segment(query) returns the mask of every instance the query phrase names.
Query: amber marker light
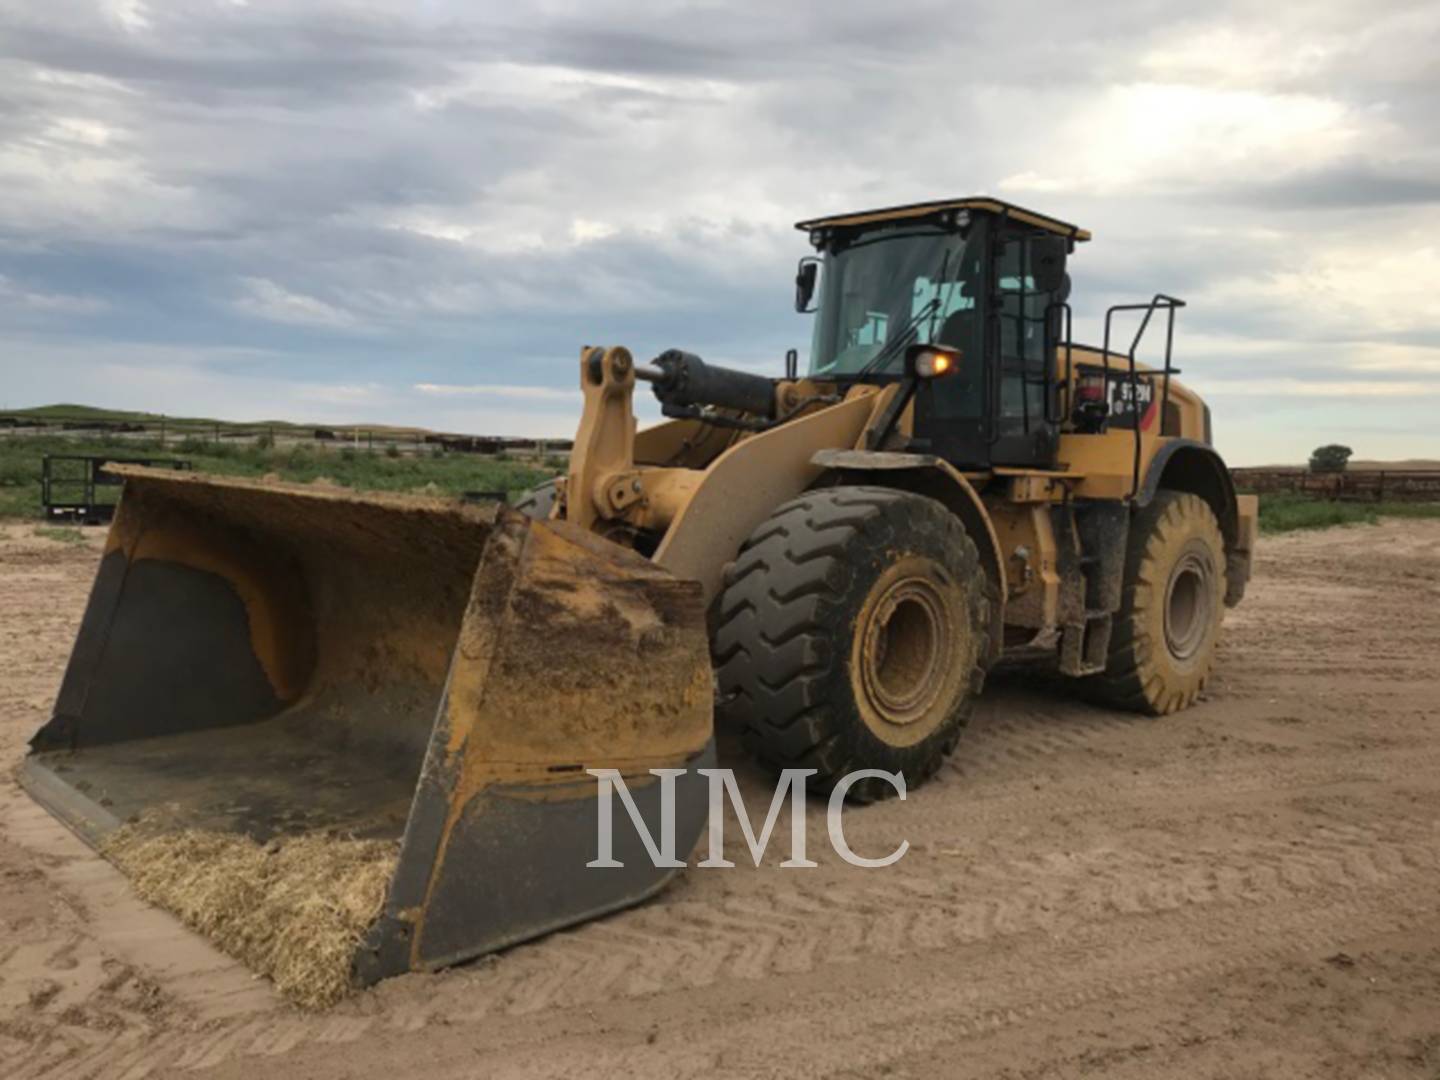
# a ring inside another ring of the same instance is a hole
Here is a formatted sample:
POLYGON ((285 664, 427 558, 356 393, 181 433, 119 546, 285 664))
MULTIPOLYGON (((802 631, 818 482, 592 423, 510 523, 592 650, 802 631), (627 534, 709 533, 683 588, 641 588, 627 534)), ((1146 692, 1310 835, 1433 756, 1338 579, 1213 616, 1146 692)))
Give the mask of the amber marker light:
POLYGON ((951 373, 959 366, 960 354, 958 350, 939 346, 928 346, 915 350, 913 356, 913 373, 920 378, 938 378, 951 373))

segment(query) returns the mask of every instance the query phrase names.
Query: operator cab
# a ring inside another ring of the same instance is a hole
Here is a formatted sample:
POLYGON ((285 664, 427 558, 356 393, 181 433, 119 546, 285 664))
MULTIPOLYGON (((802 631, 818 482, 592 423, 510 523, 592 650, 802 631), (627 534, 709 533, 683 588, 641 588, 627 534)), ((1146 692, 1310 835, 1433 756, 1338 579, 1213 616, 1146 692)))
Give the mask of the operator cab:
POLYGON ((889 382, 905 378, 907 357, 918 344, 944 346, 959 351, 958 369, 944 378, 921 379, 915 387, 914 433, 908 449, 939 456, 962 468, 1054 466, 1059 434, 1055 355, 1068 324, 1066 256, 1091 234, 1075 226, 989 198, 969 198, 890 208, 799 222, 819 254, 802 260, 797 280, 797 310, 816 314, 808 377, 829 382, 889 382))

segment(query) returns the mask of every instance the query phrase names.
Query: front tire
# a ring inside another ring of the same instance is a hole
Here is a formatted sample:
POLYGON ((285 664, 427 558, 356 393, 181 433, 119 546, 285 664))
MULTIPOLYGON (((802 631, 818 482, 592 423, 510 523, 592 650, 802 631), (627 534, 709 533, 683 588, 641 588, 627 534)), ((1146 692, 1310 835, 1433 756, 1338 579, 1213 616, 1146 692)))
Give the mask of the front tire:
POLYGON ((1156 715, 1169 714, 1192 705, 1202 691, 1214 665, 1224 610, 1225 582, 1225 553, 1222 535, 1212 509, 1201 497, 1188 493, 1162 490, 1133 520, 1129 536, 1121 608, 1117 615, 1105 673, 1097 677, 1092 687, 1104 703, 1156 715))
MULTIPOLYGON (((875 487, 838 487, 812 491, 782 506, 751 535, 728 570, 718 604, 713 644, 723 719, 739 728, 745 745, 759 760, 775 768, 815 768, 819 787, 828 791, 846 774, 863 768, 903 773, 909 788, 929 778, 956 744, 981 688, 988 649, 986 582, 975 545, 960 522, 939 502, 916 494, 875 487)), ((891 786, 872 777, 849 788, 857 802, 893 795, 891 786)))

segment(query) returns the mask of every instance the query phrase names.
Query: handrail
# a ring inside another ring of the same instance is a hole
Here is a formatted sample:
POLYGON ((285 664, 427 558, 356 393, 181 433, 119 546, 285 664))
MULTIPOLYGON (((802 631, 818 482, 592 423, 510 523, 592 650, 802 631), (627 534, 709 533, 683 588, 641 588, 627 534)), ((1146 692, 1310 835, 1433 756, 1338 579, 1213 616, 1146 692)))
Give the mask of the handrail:
POLYGON ((1162 383, 1160 422, 1163 428, 1164 407, 1168 404, 1169 382, 1173 370, 1172 358, 1175 312, 1187 304, 1183 301, 1167 294, 1158 293, 1147 303, 1113 305, 1106 311, 1102 357, 1107 399, 1110 385, 1110 346, 1112 319, 1118 312, 1145 311, 1129 348, 1127 380, 1134 419, 1134 446, 1132 488, 1127 498, 1133 499, 1140 487, 1140 466, 1142 442, 1141 419, 1138 409, 1138 389, 1139 381, 1136 368, 1136 353, 1156 311, 1165 310, 1167 317, 1167 324, 1162 383))
MULTIPOLYGON (((1060 312, 1062 317, 1065 363, 1063 380, 1054 377, 1053 393, 1046 392, 1046 422, 1060 425, 1073 408, 1073 354, 1072 350, 1073 328, 1073 314, 1069 301, 1055 301, 1047 306, 1044 316, 1046 329, 1050 327, 1053 313, 1060 312), (1062 409, 1060 401, 1060 389, 1063 385, 1066 398, 1062 409), (1052 402, 1054 415, 1051 415, 1052 402)), ((1046 363, 1054 362, 1055 354, 1050 354, 1046 363)), ((1057 353, 1059 345, 1057 340, 1057 353)))

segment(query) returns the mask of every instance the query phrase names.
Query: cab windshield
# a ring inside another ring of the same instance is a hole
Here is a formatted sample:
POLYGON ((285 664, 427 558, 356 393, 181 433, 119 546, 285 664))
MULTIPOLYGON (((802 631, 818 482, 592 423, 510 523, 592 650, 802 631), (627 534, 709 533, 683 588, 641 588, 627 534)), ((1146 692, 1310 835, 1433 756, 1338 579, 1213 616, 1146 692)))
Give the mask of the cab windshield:
POLYGON ((825 254, 809 369, 814 377, 836 378, 899 375, 907 345, 939 342, 963 348, 970 346, 978 329, 976 304, 980 242, 974 230, 970 244, 957 232, 926 224, 908 224, 852 233, 825 254))

